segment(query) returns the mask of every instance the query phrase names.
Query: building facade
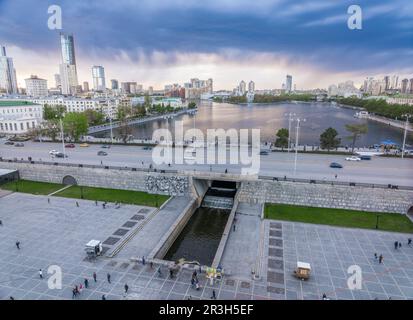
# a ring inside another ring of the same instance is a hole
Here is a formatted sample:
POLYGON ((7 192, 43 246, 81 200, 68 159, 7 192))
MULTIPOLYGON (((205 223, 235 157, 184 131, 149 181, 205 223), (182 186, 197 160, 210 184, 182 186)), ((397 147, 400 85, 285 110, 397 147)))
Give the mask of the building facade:
POLYGON ((35 75, 32 75, 29 79, 25 79, 26 87, 26 95, 33 97, 39 97, 46 96, 48 95, 47 80, 39 78, 35 75))
POLYGON ((104 67, 102 66, 93 66, 92 69, 93 87, 95 91, 105 91, 106 89, 105 76, 104 67))
POLYGON ((61 54, 62 62, 59 68, 60 72, 61 84, 61 88, 62 94, 67 95, 71 95, 76 94, 78 85, 78 81, 77 74, 75 53, 74 44, 74 39, 73 35, 67 35, 63 33, 60 33, 61 54))
POLYGON ((5 46, 0 46, 0 91, 4 91, 7 94, 18 94, 18 89, 17 85, 16 72, 13 63, 13 58, 7 57, 6 50, 5 46))
POLYGON ((41 124, 43 120, 43 106, 41 105, 26 101, 22 101, 14 100, 10 101, 6 100, 0 100, 0 133, 10 135, 14 135, 25 134, 30 130, 35 128, 41 124))

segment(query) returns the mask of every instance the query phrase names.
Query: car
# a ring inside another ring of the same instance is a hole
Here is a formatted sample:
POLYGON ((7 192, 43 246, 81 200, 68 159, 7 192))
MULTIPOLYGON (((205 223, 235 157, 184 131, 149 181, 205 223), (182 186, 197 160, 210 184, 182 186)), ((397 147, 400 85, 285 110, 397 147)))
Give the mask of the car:
POLYGON ((144 150, 152 150, 152 147, 148 146, 144 146, 143 149, 144 150))
POLYGON ((17 147, 24 147, 24 144, 22 143, 15 143, 14 146, 17 147))
POLYGON ((14 145, 14 142, 10 141, 6 141, 5 144, 6 145, 14 145))
POLYGON ((342 168, 344 167, 340 164, 336 162, 332 162, 330 165, 330 168, 342 168))
POLYGON ((75 148, 75 144, 71 143, 67 144, 66 143, 65 148, 75 148))
POLYGON ((265 150, 262 150, 262 152, 261 150, 259 154, 262 155, 269 155, 269 151, 265 150))
POLYGON ((48 152, 50 153, 48 154, 53 155, 55 155, 60 152, 56 150, 52 150, 48 152))
POLYGON ((83 143, 78 146, 82 147, 89 147, 89 144, 87 143, 83 143))
POLYGON ((57 152, 54 156, 58 158, 67 158, 68 157, 67 154, 63 154, 62 152, 57 152))
POLYGON ((361 158, 356 156, 352 156, 350 157, 346 157, 345 160, 348 161, 361 161, 361 158))
POLYGON ((96 154, 99 156, 107 156, 108 154, 108 153, 104 151, 100 151, 96 154))
POLYGON ((102 145, 101 148, 108 149, 111 147, 108 145, 102 145))
POLYGON ((361 155, 360 158, 362 160, 370 160, 373 158, 371 156, 367 155, 361 155))

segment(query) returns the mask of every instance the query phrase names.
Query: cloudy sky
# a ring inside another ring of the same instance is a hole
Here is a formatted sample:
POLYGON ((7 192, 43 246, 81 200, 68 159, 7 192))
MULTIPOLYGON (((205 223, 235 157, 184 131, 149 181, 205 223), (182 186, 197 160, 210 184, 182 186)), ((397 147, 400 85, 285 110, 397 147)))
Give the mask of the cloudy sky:
POLYGON ((49 87, 54 85, 53 74, 57 73, 60 59, 58 31, 47 29, 48 7, 53 4, 61 5, 63 16, 63 32, 74 33, 79 80, 91 82, 91 65, 104 65, 107 80, 115 78, 121 81, 132 81, 160 88, 169 83, 183 83, 194 77, 215 79, 215 89, 232 89, 241 80, 255 80, 257 88, 280 88, 287 73, 293 75, 293 82, 300 88, 325 87, 332 83, 349 80, 359 83, 367 76, 381 77, 386 74, 397 74, 411 78, 413 74, 413 0, 305 0, 138 0, 97 0, 93 1, 75 0, 0 0, 0 43, 6 45, 9 56, 13 57, 19 84, 24 86, 24 79, 32 73, 49 80, 49 87), (363 30, 350 30, 347 26, 347 8, 353 4, 359 4, 363 11, 363 30))

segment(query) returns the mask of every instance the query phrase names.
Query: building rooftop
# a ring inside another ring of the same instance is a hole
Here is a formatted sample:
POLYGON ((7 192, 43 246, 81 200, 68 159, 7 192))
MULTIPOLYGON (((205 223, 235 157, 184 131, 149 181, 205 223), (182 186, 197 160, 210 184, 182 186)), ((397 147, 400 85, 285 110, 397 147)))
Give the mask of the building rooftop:
POLYGON ((38 105, 36 104, 28 101, 14 100, 0 100, 0 107, 14 107, 30 105, 38 105))

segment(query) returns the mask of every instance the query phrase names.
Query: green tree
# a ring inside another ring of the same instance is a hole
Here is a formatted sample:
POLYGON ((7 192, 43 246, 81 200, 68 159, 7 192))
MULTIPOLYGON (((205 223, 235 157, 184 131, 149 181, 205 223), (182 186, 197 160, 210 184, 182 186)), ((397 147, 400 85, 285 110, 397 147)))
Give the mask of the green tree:
POLYGON ((190 102, 188 105, 188 109, 195 109, 197 106, 198 105, 194 102, 190 102))
POLYGON ((345 126, 346 130, 352 135, 347 138, 352 140, 352 153, 354 152, 355 144, 357 139, 362 135, 367 133, 368 131, 368 129, 367 124, 348 124, 346 125, 345 126))
POLYGON ((282 128, 277 131, 276 136, 275 146, 278 147, 284 148, 288 147, 289 130, 285 128, 282 128))
POLYGON ((61 105, 54 106, 50 106, 47 104, 45 104, 43 108, 43 118, 46 120, 50 120, 58 118, 61 118, 66 110, 65 106, 61 105))
POLYGON ((336 148, 340 145, 341 141, 341 139, 337 137, 338 133, 334 128, 330 127, 329 126, 320 136, 320 145, 322 149, 326 149, 329 151, 336 148))
POLYGON ((63 119, 63 124, 64 130, 68 137, 73 140, 77 142, 82 135, 86 135, 88 131, 88 120, 85 114, 84 113, 68 112, 63 119))
POLYGON ((89 126, 93 126, 102 124, 105 122, 105 118, 102 112, 91 109, 87 109, 84 113, 87 119, 88 123, 89 126))

